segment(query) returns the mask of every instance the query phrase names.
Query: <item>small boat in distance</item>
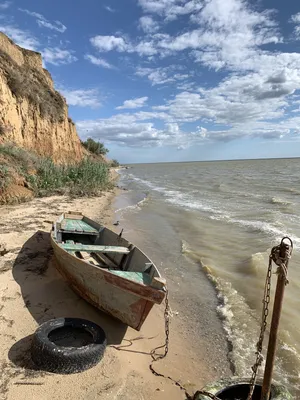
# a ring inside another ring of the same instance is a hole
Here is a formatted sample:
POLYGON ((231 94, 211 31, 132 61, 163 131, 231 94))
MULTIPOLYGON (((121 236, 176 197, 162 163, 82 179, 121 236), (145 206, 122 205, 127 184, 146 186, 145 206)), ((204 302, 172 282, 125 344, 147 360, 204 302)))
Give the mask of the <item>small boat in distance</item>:
POLYGON ((141 250, 116 233, 77 212, 69 212, 61 215, 53 225, 51 236, 51 242, 57 262, 57 267, 62 275, 66 278, 72 287, 79 295, 99 309, 115 317, 136 330, 140 329, 154 304, 159 304, 163 301, 166 291, 166 283, 153 263, 141 250))

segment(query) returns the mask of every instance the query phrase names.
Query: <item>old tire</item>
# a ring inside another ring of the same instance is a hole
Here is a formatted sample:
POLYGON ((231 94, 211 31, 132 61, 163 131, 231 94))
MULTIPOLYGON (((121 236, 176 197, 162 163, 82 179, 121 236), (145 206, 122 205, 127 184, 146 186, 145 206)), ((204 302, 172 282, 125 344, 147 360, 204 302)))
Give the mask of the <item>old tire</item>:
MULTIPOLYGON (((224 389, 236 386, 237 385, 248 385, 250 389, 249 378, 233 378, 231 379, 222 379, 214 383, 207 385, 202 389, 206 391, 217 396, 221 394, 224 389)), ((272 384, 271 389, 271 400, 293 400, 292 395, 288 391, 286 387, 276 384, 272 384)), ((207 400, 210 398, 201 394, 196 394, 194 398, 196 400, 207 400)), ((262 380, 257 379, 256 385, 262 386, 262 380)), ((225 397, 220 397, 223 398, 225 397)))
POLYGON ((69 374, 83 371, 90 368, 98 363, 102 358, 107 344, 105 333, 102 328, 94 323, 87 320, 74 318, 58 318, 43 323, 37 330, 34 335, 31 350, 31 356, 34 363, 38 368, 47 371, 65 374, 69 374))

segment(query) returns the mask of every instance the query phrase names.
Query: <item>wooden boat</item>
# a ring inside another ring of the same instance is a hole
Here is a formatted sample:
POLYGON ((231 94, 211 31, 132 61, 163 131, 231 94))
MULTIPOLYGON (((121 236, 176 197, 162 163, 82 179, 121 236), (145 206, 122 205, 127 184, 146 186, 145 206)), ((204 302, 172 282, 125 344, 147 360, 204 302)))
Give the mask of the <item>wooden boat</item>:
POLYGON ((166 291, 165 280, 161 278, 159 271, 153 263, 141 250, 130 243, 124 238, 107 228, 102 226, 79 213, 71 212, 61 215, 53 227, 51 234, 51 242, 57 261, 57 267, 61 273, 69 282, 74 290, 82 297, 96 307, 120 320, 135 329, 139 330, 154 304, 160 304, 164 299, 166 291))

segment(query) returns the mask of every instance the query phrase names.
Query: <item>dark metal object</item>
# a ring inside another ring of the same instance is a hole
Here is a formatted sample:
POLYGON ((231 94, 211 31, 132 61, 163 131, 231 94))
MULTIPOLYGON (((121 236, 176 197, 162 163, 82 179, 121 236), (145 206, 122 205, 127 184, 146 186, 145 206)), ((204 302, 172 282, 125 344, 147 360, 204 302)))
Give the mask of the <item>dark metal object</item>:
POLYGON ((270 295, 271 289, 272 265, 272 258, 270 254, 268 268, 266 280, 264 289, 263 304, 262 318, 261 323, 261 328, 258 342, 257 343, 256 359, 254 364, 252 367, 252 375, 250 381, 250 388, 247 400, 251 400, 253 396, 254 391, 257 377, 258 369, 261 365, 263 361, 263 357, 262 353, 264 337, 267 325, 267 319, 269 312, 270 295))
POLYGON ((287 279, 287 273, 289 260, 291 256, 293 245, 292 241, 288 237, 284 237, 281 242, 280 245, 273 248, 271 254, 272 259, 278 267, 277 273, 278 277, 272 318, 269 341, 263 385, 261 397, 261 400, 269 400, 275 357, 277 341, 277 337, 282 306, 285 287, 288 282, 287 279), (290 245, 284 242, 285 238, 290 241, 290 245))

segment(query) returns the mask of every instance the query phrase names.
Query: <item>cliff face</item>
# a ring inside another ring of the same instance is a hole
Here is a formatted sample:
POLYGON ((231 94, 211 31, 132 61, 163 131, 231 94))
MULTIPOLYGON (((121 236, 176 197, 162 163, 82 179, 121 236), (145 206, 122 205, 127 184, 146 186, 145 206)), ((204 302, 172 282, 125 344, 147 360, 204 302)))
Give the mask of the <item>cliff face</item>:
POLYGON ((34 151, 43 156, 49 156, 56 162, 72 162, 81 160, 85 151, 81 144, 74 124, 68 116, 68 109, 65 99, 55 90, 51 76, 47 70, 43 69, 41 54, 23 49, 15 44, 6 36, 0 32, 0 143, 12 142, 21 147, 34 151))

